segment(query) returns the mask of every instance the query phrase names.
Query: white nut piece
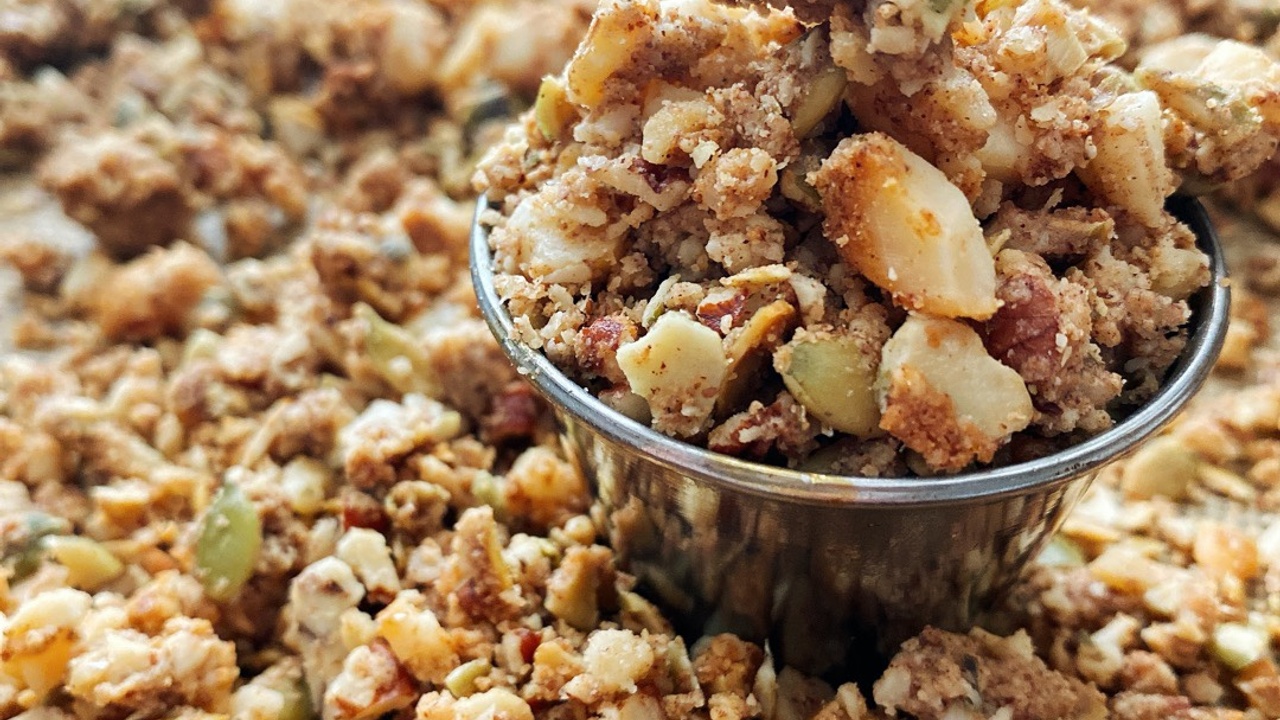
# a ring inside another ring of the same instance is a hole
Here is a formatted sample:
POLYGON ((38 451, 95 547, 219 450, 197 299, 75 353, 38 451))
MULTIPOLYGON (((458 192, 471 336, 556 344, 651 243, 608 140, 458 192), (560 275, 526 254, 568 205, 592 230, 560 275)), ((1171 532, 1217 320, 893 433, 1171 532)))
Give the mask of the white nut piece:
POLYGON ((1035 412, 1027 387, 1017 372, 989 356, 978 334, 966 324, 952 320, 912 315, 893 335, 883 349, 877 385, 882 409, 881 427, 924 456, 930 466, 944 470, 960 470, 975 459, 987 463, 1008 436, 1028 426, 1035 412))
POLYGON ((1107 200, 1128 210, 1140 221, 1150 227, 1158 227, 1163 220, 1165 199, 1174 191, 1174 176, 1165 163, 1162 113, 1157 95, 1150 90, 1120 95, 1099 113, 1099 126, 1093 137, 1097 150, 1095 158, 1086 166, 1078 169, 1079 176, 1089 188, 1107 200))
POLYGON ((728 367, 720 336, 683 312, 669 312, 661 315, 645 336, 620 348, 616 355, 618 363, 633 392, 647 400, 657 429, 676 435, 691 436, 704 429, 711 415, 728 367))
POLYGON ((589 638, 583 654, 584 667, 595 679, 600 689, 606 693, 631 693, 636 691, 638 682, 648 673, 655 660, 653 649, 644 639, 628 630, 606 630, 595 631, 589 638))
POLYGON ((995 264, 988 249, 980 225, 963 193, 938 169, 891 137, 878 132, 844 139, 818 171, 810 176, 823 200, 826 233, 836 244, 841 256, 874 283, 893 294, 894 301, 906 308, 939 316, 985 319, 997 310, 995 264))

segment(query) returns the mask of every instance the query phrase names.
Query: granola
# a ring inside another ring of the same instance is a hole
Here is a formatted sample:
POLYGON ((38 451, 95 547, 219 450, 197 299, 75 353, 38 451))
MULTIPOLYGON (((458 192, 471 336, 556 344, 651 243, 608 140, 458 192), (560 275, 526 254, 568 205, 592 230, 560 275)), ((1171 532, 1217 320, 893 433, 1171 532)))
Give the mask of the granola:
MULTIPOLYGON (((478 152, 571 54, 591 11, 579 3, 254 2, 130 2, 15 2, 0 12, 0 305, 0 717, 27 720, 285 718, 740 718, 857 720, 907 714, 986 717, 1096 709, 1101 688, 1115 717, 1260 717, 1274 711, 1274 619, 1272 519, 1277 482, 1274 360, 1267 349, 1274 254, 1259 246, 1235 259, 1257 296, 1239 309, 1222 380, 1253 388, 1188 415, 1165 441, 1112 472, 991 627, 1012 639, 928 631, 907 647, 868 697, 844 677, 837 686, 776 666, 765 648, 730 635, 681 639, 597 537, 586 482, 561 453, 552 417, 505 360, 477 314, 466 274, 467 182, 478 152), (1110 562, 1135 546, 1189 606, 1181 621, 1208 633, 1185 644, 1172 617, 1146 607, 1110 562), (941 700, 937 707, 893 696, 904 682, 941 700), (1092 573, 1115 581, 1092 594, 1092 573)), ((1007 301, 1062 291, 1028 255, 1084 254, 1106 217, 1060 212, 1042 233, 1027 233, 1024 210, 1001 210, 1020 284, 1001 291, 1007 301)), ((784 302, 749 325, 759 339, 800 318, 823 318, 826 301, 814 284, 793 274, 784 302)), ((792 432, 795 401, 758 411, 767 431, 746 421, 724 430, 725 443, 804 446, 811 438, 792 432)), ((582 359, 604 378, 621 376, 614 350, 643 327, 621 318, 598 324, 582 359)), ((746 309, 727 291, 697 301, 709 321, 738 326, 746 309)), ((868 305, 840 342, 885 343, 884 318, 868 305)), ((749 196, 754 155, 743 155, 709 191, 749 196)), ((877 445, 845 458, 877 467, 902 457, 877 445)), ((667 286, 671 304, 698 292, 689 282, 667 286)), ((800 351, 820 365, 825 340, 800 351)), ((666 228, 696 227, 693 217, 671 217, 666 228)))
MULTIPOLYGON (((1133 63, 1150 58, 1174 58, 1190 44, 1203 44, 1210 38, 1225 38, 1260 47, 1273 58, 1280 57, 1280 12, 1270 3, 1251 0, 1228 0, 1210 3, 1187 0, 1153 3, 1142 0, 1122 0, 1118 2, 1099 2, 1095 0, 1073 0, 1073 4, 1089 9, 1112 24, 1130 43, 1126 62, 1133 63)), ((1280 229, 1280 165, 1274 158, 1242 181, 1219 186, 1218 195, 1240 209, 1254 214, 1273 229, 1280 229)))
MULTIPOLYGON (((1048 0, 1009 5, 896 3, 834 4, 817 25, 804 25, 787 12, 741 10, 707 3, 605 3, 564 74, 544 80, 536 106, 488 157, 476 179, 498 208, 489 217, 497 286, 520 336, 612 407, 667 434, 726 453, 809 470, 832 470, 818 459, 833 442, 856 454, 887 439, 916 474, 945 473, 1059 448, 1102 430, 1153 394, 1186 341, 1187 299, 1208 281, 1206 262, 1189 230, 1164 208, 1168 195, 1198 179, 1237 180, 1275 151, 1280 122, 1270 116, 1280 65, 1239 42, 1205 45, 1179 69, 1142 65, 1132 74, 1113 64, 1124 41, 1094 17, 1048 0), (1189 98, 1216 93, 1223 106, 1205 114, 1189 98), (1223 133, 1214 112, 1250 120, 1223 133)), ((900 473, 903 461, 871 467, 871 474, 900 473)))

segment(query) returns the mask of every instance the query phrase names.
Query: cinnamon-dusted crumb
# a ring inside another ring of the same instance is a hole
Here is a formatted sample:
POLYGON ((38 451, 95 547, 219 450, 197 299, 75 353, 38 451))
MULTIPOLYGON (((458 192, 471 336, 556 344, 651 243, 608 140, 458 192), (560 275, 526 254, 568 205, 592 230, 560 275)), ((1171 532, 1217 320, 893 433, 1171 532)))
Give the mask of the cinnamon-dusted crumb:
POLYGON ((964 636, 928 628, 915 638, 906 642, 875 686, 874 696, 877 703, 920 719, 945 717, 961 708, 970 708, 987 716, 998 711, 1011 718, 1027 720, 1046 717, 1071 718, 1105 718, 1107 714, 1103 694, 1081 682, 1053 671, 1033 654, 1030 640, 1024 633, 1003 639, 977 629, 964 636))

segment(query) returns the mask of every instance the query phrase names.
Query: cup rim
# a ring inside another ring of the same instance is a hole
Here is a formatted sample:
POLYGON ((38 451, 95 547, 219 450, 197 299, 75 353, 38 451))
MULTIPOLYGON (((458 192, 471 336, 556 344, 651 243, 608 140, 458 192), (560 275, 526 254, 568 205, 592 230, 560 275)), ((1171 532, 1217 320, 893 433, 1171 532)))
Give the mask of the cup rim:
POLYGON ((1225 340, 1230 302, 1228 275, 1221 244, 1208 213, 1198 199, 1187 197, 1171 197, 1168 209, 1193 230, 1199 247, 1209 256, 1211 283, 1191 297, 1190 335, 1186 348, 1167 372, 1166 381, 1152 398, 1109 430, 1051 455, 1020 463, 945 476, 883 478, 815 473, 768 465, 725 455, 665 435, 604 405, 585 388, 569 378, 543 354, 514 338, 514 325, 494 287, 493 258, 481 215, 493 205, 481 194, 473 218, 470 241, 470 270, 479 310, 498 343, 519 373, 558 411, 614 443, 632 449, 639 457, 697 480, 740 492, 803 504, 908 507, 988 501, 1050 488, 1082 476, 1122 456, 1169 423, 1208 378, 1225 340))

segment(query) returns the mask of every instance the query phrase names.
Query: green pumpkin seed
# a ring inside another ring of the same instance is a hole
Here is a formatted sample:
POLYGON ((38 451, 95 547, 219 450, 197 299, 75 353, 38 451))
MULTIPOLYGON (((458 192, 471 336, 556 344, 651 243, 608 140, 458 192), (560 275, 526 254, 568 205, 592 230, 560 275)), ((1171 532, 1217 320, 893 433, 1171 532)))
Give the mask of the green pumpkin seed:
POLYGON ((807 137, 815 131, 819 125, 839 104, 847 84, 847 75, 843 69, 834 65, 821 71, 813 80, 808 92, 796 107, 792 120, 792 127, 796 137, 802 139, 807 137))
POLYGON ((24 540, 5 550, 3 561, 13 569, 13 580, 21 580, 38 570, 45 553, 44 539, 49 536, 69 532, 71 527, 65 520, 51 516, 41 512, 30 512, 26 518, 26 534, 24 540))
POLYGON ((370 307, 362 303, 355 306, 355 315, 367 324, 366 349, 369 360, 374 369, 392 388, 401 393, 421 393, 431 397, 440 395, 440 384, 434 369, 422 348, 406 330, 383 319, 370 307))
POLYGON ((543 79, 538 91, 534 105, 534 116, 537 127, 547 140, 555 140, 565 133, 576 118, 576 110, 568 100, 565 87, 559 79, 550 76, 543 79))
POLYGON ((822 207, 822 197, 815 188, 807 182, 803 170, 794 166, 788 166, 782 170, 779 176, 779 188, 782 196, 811 212, 819 212, 822 207))
POLYGON ((196 547, 196 559, 197 573, 208 595, 215 600, 226 601, 235 597, 252 575, 262 543, 262 527, 256 509, 236 484, 226 483, 219 491, 208 508, 201 525, 196 547))
POLYGON ((314 720, 319 717, 314 708, 307 687, 300 681, 296 681, 278 689, 284 700, 276 720, 314 720))
POLYGON ((775 363, 788 390, 817 419, 837 430, 861 437, 872 435, 877 430, 880 412, 874 390, 877 356, 866 353, 853 337, 824 334, 812 334, 794 339, 775 355, 775 363))
POLYGON ((485 659, 475 659, 458 666, 445 677, 445 685, 450 693, 459 698, 471 695, 476 692, 476 680, 486 675, 491 671, 492 667, 489 661, 485 659))

